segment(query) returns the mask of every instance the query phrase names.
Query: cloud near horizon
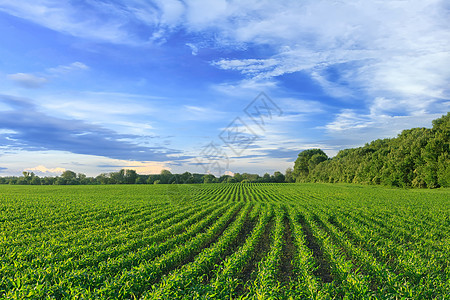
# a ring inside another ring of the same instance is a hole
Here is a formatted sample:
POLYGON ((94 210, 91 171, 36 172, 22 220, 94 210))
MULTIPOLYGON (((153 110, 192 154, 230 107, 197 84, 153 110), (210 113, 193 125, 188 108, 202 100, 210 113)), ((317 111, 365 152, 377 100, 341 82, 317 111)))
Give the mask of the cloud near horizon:
POLYGON ((0 101, 11 105, 13 109, 4 111, 0 111, 0 127, 11 131, 4 135, 8 138, 0 142, 0 146, 6 146, 18 149, 42 151, 43 150, 53 150, 66 151, 79 154, 105 156, 110 158, 126 160, 146 161, 150 160, 155 161, 167 161, 176 159, 176 157, 169 158, 167 155, 172 154, 178 154, 181 152, 164 147, 149 147, 138 145, 132 142, 137 136, 129 134, 119 134, 111 130, 102 127, 98 125, 91 124, 75 119, 63 119, 47 115, 38 111, 31 101, 27 99, 14 97, 5 95, 0 95, 0 101))
POLYGON ((56 174, 60 175, 62 173, 66 171, 66 170, 67 169, 58 167, 54 168, 48 168, 42 165, 41 165, 31 168, 24 169, 24 171, 37 172, 45 174, 56 174))

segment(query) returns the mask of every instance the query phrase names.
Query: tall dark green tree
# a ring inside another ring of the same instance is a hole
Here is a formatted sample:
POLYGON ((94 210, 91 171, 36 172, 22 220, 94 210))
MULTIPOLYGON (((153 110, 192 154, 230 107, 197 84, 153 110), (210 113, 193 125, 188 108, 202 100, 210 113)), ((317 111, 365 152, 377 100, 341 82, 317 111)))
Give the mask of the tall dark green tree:
POLYGON ((379 184, 402 187, 423 187, 433 188, 450 186, 450 156, 449 152, 450 130, 450 112, 440 118, 433 121, 432 129, 422 128, 416 128, 405 130, 395 138, 378 140, 369 143, 362 147, 342 150, 330 160, 320 149, 314 149, 303 151, 299 154, 294 166, 293 176, 297 182, 305 182, 310 181, 379 184))
POLYGON ((124 171, 124 183, 128 184, 132 184, 136 183, 138 176, 137 172, 135 170, 127 169, 125 170, 124 171))
POLYGON ((308 175, 318 164, 328 159, 328 156, 320 149, 308 149, 310 150, 305 150, 299 153, 298 157, 295 162, 294 167, 293 175, 296 179, 297 182, 302 182, 309 181, 308 175))
POLYGON ((169 183, 169 182, 173 176, 173 175, 169 170, 163 169, 162 171, 161 169, 160 177, 159 179, 161 184, 165 184, 169 183))

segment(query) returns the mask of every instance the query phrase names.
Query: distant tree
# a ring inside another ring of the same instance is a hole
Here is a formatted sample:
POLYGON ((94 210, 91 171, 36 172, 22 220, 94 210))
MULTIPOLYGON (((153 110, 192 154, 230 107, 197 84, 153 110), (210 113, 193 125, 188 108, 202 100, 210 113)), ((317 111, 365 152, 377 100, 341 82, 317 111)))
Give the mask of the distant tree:
POLYGON ((229 183, 236 183, 237 182, 235 178, 230 176, 231 177, 228 177, 226 182, 229 183))
POLYGON ((163 169, 160 174, 160 181, 159 183, 163 184, 167 184, 172 178, 172 181, 176 180, 174 179, 172 174, 169 170, 163 169))
POLYGON ((231 176, 229 175, 223 175, 219 177, 218 182, 221 183, 227 183, 229 178, 231 178, 231 176))
POLYGON ((275 172, 274 173, 273 178, 273 182, 280 183, 286 182, 285 181, 285 177, 281 172, 277 171, 275 172))
POLYGON ((134 170, 129 169, 125 169, 123 173, 124 173, 124 183, 128 184, 132 184, 136 183, 136 179, 138 178, 138 175, 136 171, 134 170))
POLYGON ((135 181, 136 184, 145 184, 146 182, 146 180, 144 176, 140 175, 139 174, 135 181))
POLYGON ((235 173, 233 177, 235 180, 235 182, 240 182, 244 179, 242 175, 239 173, 235 173))
POLYGON ((67 185, 67 183, 68 181, 62 177, 56 177, 54 183, 56 185, 67 185))
POLYGON ((30 182, 31 185, 41 185, 41 179, 37 176, 33 176, 33 177, 30 182))
MULTIPOLYGON (((197 183, 195 184, 203 183, 204 179, 203 178, 204 174, 202 174, 194 173, 192 176, 192 182, 190 183, 197 183)), ((213 175, 214 177, 213 182, 217 182, 217 177, 216 179, 214 175, 213 175)))
POLYGON ((157 180, 159 180, 160 176, 161 175, 150 175, 147 179, 147 184, 152 184, 157 180))
POLYGON ((262 182, 269 183, 267 182, 271 182, 271 177, 269 173, 265 173, 262 178, 262 182))
POLYGON ((77 174, 75 172, 68 170, 67 170, 63 172, 60 177, 57 178, 56 183, 56 184, 63 185, 67 185, 78 184, 77 178, 77 174))
POLYGON ((178 177, 180 177, 177 183, 183 183, 185 184, 194 183, 194 179, 193 175, 189 172, 185 172, 178 177))
POLYGON ((319 163, 328 159, 327 155, 320 149, 308 149, 310 150, 305 150, 301 152, 298 156, 297 160, 295 161, 293 175, 295 179, 299 182, 308 181, 308 177, 310 170, 314 169, 315 166, 319 164, 319 163))
POLYGON ((84 185, 89 184, 89 180, 86 175, 82 173, 78 173, 76 179, 77 180, 79 184, 83 184, 84 185))
POLYGON ((122 169, 118 172, 113 172, 109 174, 110 179, 109 183, 114 184, 121 184, 125 183, 125 169, 122 169))
POLYGON ((244 173, 242 174, 243 180, 247 180, 249 182, 258 182, 260 180, 260 176, 257 174, 244 173))
POLYGON ((29 182, 26 177, 20 177, 16 180, 15 184, 22 185, 28 185, 29 183, 29 182))
POLYGON ((215 181, 216 177, 212 174, 207 174, 203 176, 203 183, 213 183, 215 181))
POLYGON ((54 185, 56 180, 55 177, 45 177, 41 179, 41 184, 46 185, 54 185))
MULTIPOLYGON (((300 153, 294 165, 293 177, 299 182, 309 181, 381 184, 402 187, 425 187, 432 188, 450 186, 450 156, 449 152, 450 136, 450 112, 440 118, 433 121, 433 128, 415 128, 402 131, 396 138, 376 140, 366 144, 362 147, 342 150, 334 157, 330 159, 319 149, 306 150, 300 153)), ((286 172, 286 181, 289 179, 286 172)))
POLYGON ((77 176, 75 172, 68 170, 67 170, 62 173, 61 177, 66 180, 72 180, 76 179, 77 176))
POLYGON ((101 174, 96 177, 96 181, 101 184, 109 184, 110 182, 110 175, 106 173, 103 173, 101 174))
POLYGON ((295 182, 294 175, 293 177, 293 172, 292 168, 287 168, 285 172, 285 180, 287 183, 291 183, 295 182))

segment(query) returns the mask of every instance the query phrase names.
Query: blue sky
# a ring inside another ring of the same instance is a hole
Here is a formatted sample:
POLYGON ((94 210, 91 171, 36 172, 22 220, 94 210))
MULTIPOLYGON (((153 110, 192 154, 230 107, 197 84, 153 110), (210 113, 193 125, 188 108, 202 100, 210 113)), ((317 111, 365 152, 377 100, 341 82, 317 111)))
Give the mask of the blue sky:
POLYGON ((0 0, 0 176, 18 175, 27 170, 42 176, 55 176, 67 169, 92 176, 125 168, 136 169, 140 174, 158 173, 165 168, 173 172, 228 173, 238 172, 271 173, 291 167, 297 155, 302 149, 321 148, 331 157, 344 148, 359 146, 374 139, 396 136, 402 129, 431 126, 431 121, 449 111, 450 54, 449 5, 446 1, 213 1, 200 0, 60 1, 48 0, 18 1, 0 0))

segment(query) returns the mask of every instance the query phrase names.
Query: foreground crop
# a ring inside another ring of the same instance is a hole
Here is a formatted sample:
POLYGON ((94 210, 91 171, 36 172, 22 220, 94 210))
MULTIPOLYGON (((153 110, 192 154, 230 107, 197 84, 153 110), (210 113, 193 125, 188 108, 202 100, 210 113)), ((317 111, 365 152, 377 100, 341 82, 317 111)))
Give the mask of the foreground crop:
POLYGON ((2 186, 0 196, 0 297, 16 299, 29 298, 68 298, 219 299, 242 298, 275 299, 443 299, 450 294, 450 190, 402 190, 360 186, 304 184, 212 184, 208 185, 156 186, 112 186, 32 187, 2 186))

